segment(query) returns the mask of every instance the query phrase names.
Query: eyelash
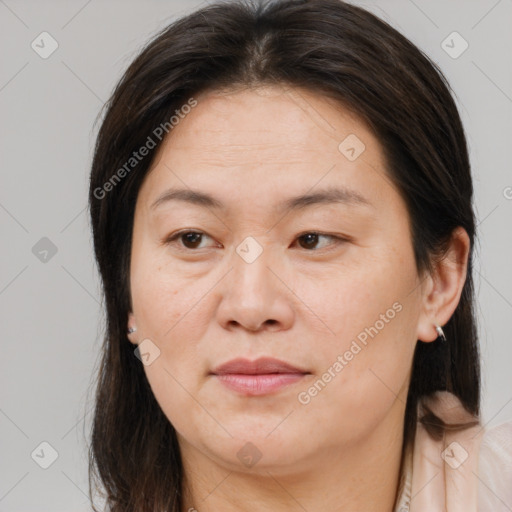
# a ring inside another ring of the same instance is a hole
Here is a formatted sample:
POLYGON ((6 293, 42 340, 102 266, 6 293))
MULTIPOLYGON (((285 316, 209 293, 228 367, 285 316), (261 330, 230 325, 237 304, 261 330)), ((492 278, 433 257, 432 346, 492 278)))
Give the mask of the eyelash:
MULTIPOLYGON (((297 236, 295 240, 297 240, 307 235, 315 235, 321 237, 326 237, 335 240, 335 244, 336 246, 340 245, 345 242, 349 242, 351 240, 348 238, 324 233, 315 231, 306 231, 297 236)), ((165 238, 163 242, 166 245, 177 245, 178 239, 182 236, 189 234, 204 235, 209 236, 205 233, 200 231, 188 230, 183 230, 172 234, 165 238)), ((187 252, 189 251, 196 252, 201 249, 193 249, 181 246, 177 249, 187 252)), ((303 249, 309 252, 318 252, 323 249, 311 249, 313 250, 303 249)), ((326 250, 332 250, 331 248, 326 250)))

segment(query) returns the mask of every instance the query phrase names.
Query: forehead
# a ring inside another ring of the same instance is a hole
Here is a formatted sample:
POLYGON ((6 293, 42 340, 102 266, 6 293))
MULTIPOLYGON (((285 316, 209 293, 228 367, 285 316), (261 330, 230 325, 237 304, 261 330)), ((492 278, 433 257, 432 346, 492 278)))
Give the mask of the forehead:
POLYGON ((324 152, 327 147, 337 156, 339 143, 349 134, 353 134, 363 141, 370 153, 379 153, 378 142, 362 121, 355 115, 330 98, 318 95, 307 90, 276 85, 235 91, 212 91, 201 94, 197 97, 197 106, 173 128, 166 142, 175 149, 187 147, 207 152, 213 150, 217 153, 227 151, 234 154, 237 150, 244 154, 271 152, 274 148, 286 149, 287 153, 324 152))
POLYGON ((169 188, 186 188, 208 192, 227 201, 237 198, 247 201, 246 207, 257 203, 274 204, 274 210, 283 199, 314 192, 319 189, 336 187, 350 189, 376 203, 388 197, 393 185, 385 172, 383 158, 379 142, 361 120, 333 100, 302 89, 271 86, 266 88, 207 92, 196 97, 197 105, 174 126, 160 147, 140 193, 148 208, 169 188))

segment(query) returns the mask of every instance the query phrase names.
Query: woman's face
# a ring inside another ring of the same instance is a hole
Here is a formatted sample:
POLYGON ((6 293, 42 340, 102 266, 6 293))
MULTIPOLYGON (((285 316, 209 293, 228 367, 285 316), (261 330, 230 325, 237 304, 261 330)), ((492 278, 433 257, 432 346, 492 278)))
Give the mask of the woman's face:
POLYGON ((294 467, 297 471, 366 443, 394 442, 400 439, 412 357, 417 339, 434 340, 436 331, 423 309, 424 284, 416 273, 407 208, 384 170, 383 154, 376 138, 359 119, 327 99, 301 89, 284 89, 276 86, 240 92, 211 93, 196 97, 197 105, 174 127, 156 155, 155 162, 141 188, 136 204, 130 274, 132 305, 129 324, 138 326, 130 341, 141 344, 146 375, 159 405, 177 432, 182 453, 208 458, 228 468, 251 471, 294 467), (219 366, 238 357, 252 362, 260 358, 276 358, 296 368, 289 374, 274 375, 285 367, 256 366, 257 375, 248 375, 249 368, 226 369, 227 374, 214 373, 219 366), (171 190, 182 191, 172 199, 156 201, 171 190))

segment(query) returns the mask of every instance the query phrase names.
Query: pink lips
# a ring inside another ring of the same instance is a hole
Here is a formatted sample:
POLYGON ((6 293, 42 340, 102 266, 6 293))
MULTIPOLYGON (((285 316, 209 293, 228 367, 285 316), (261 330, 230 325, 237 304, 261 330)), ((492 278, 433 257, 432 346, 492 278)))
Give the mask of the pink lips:
POLYGON ((245 395, 261 395, 270 393, 299 380, 310 372, 293 366, 283 361, 277 359, 264 357, 253 361, 239 358, 232 360, 219 366, 212 371, 212 374, 216 376, 222 384, 232 390, 245 395))

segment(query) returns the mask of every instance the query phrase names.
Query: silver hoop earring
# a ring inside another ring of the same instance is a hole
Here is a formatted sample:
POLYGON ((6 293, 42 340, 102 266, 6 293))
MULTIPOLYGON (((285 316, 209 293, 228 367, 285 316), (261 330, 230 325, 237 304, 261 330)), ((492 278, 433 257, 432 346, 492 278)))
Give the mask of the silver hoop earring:
POLYGON ((445 342, 447 341, 443 330, 440 325, 434 324, 439 337, 440 337, 443 342, 445 342))
POLYGON ((127 332, 129 333, 127 334, 130 334, 134 332, 136 332, 137 328, 136 330, 136 327, 129 327, 127 332))

